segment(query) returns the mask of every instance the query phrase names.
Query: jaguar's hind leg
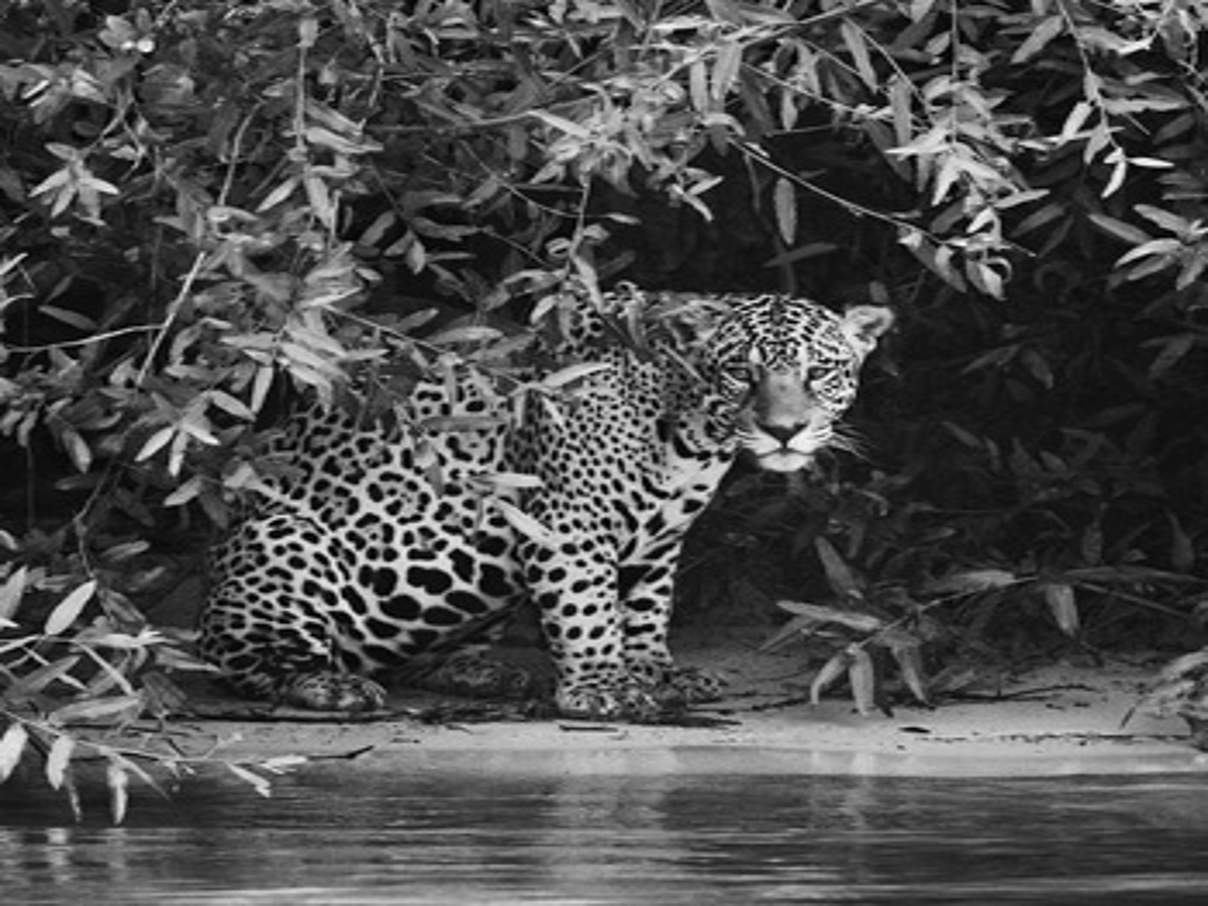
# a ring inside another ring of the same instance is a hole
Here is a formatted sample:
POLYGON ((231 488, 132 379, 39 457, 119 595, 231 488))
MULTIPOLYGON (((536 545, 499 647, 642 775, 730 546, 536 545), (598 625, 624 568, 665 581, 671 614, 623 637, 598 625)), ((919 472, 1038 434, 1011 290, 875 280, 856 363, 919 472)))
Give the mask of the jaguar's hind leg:
POLYGON ((251 629, 244 604, 218 595, 212 599, 202 619, 199 645, 204 656, 221 670, 224 680, 242 695, 313 710, 350 711, 378 710, 385 705, 385 689, 368 677, 348 672, 333 654, 331 643, 318 618, 303 618, 304 602, 278 598, 274 603, 279 618, 275 623, 265 619, 267 612, 250 608, 256 627, 251 629))
POLYGON ((283 514, 243 524, 217 562, 218 583, 211 593, 199 621, 199 649, 205 658, 219 668, 226 682, 242 695, 317 710, 358 711, 375 710, 384 706, 385 690, 372 679, 349 671, 337 651, 333 593, 325 590, 346 587, 349 579, 340 563, 323 549, 324 534, 309 520, 283 514))

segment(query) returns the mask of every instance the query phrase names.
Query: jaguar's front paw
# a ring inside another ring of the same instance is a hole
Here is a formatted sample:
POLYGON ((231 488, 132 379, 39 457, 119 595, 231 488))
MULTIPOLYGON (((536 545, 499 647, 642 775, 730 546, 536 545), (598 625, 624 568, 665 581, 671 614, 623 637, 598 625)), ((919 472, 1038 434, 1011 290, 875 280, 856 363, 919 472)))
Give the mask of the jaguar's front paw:
POLYGON ((718 674, 696 667, 680 667, 652 661, 630 662, 629 669, 635 681, 651 691, 654 697, 666 707, 671 708, 719 700, 725 682, 718 674))
POLYGON ((664 684, 674 691, 686 704, 693 704, 716 701, 721 698, 726 681, 719 674, 697 667, 676 667, 670 668, 664 684))
POLYGON ((324 671, 307 674, 295 678, 286 686, 281 697, 284 702, 297 707, 322 711, 375 711, 384 708, 386 697, 385 689, 376 682, 363 676, 324 671))
POLYGON ((556 704, 559 712, 566 717, 594 720, 626 720, 639 723, 653 721, 665 710, 653 694, 635 683, 609 684, 582 682, 560 687, 556 695, 556 704))
POLYGON ((415 680, 415 685, 428 690, 476 698, 522 698, 530 692, 533 685, 533 678, 529 671, 517 665, 493 658, 476 651, 454 653, 433 669, 415 680))

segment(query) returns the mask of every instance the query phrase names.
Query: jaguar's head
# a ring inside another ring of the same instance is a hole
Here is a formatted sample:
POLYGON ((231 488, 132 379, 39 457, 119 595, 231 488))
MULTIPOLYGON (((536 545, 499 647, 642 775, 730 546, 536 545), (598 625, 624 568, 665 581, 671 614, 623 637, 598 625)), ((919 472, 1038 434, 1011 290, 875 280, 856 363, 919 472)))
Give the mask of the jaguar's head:
POLYGON ((894 314, 886 307, 858 306, 841 315, 803 299, 771 295, 737 300, 708 342, 706 357, 714 377, 714 386, 733 418, 733 427, 742 448, 755 458, 760 468, 787 473, 808 466, 821 449, 842 443, 836 425, 856 396, 860 366, 892 323, 894 314))

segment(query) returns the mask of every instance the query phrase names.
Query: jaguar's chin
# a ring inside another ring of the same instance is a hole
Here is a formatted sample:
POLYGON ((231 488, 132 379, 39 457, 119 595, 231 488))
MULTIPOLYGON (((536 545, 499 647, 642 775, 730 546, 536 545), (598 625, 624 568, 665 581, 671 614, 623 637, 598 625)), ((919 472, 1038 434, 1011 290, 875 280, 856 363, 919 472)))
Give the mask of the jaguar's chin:
POLYGON ((764 470, 783 473, 794 472, 810 467, 813 462, 813 456, 789 449, 782 449, 755 455, 758 467, 764 470))

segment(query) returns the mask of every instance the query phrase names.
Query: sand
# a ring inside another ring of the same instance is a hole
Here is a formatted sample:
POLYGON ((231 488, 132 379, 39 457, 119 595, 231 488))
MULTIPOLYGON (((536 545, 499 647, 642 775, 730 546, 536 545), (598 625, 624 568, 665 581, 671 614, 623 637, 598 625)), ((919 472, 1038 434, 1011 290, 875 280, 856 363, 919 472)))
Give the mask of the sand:
POLYGON ((815 706, 807 702, 812 670, 799 650, 759 653, 757 640, 726 633, 726 642, 682 643, 679 660, 718 671, 730 682, 722 701, 693 708, 688 717, 699 726, 649 725, 521 717, 518 706, 465 701, 406 689, 392 691, 389 714, 357 720, 271 708, 221 696, 208 683, 196 698, 201 719, 183 719, 183 726, 196 729, 195 739, 221 738, 226 756, 252 759, 287 754, 344 762, 350 767, 514 773, 648 774, 653 773, 850 774, 941 776, 1018 776, 1208 772, 1208 756, 1191 746, 1184 721, 1135 713, 1124 723, 1159 660, 1145 656, 1109 657, 1091 665, 1080 658, 1052 659, 1010 669, 983 670, 977 683, 939 698, 931 707, 896 703, 889 713, 858 714, 841 688, 815 706))

